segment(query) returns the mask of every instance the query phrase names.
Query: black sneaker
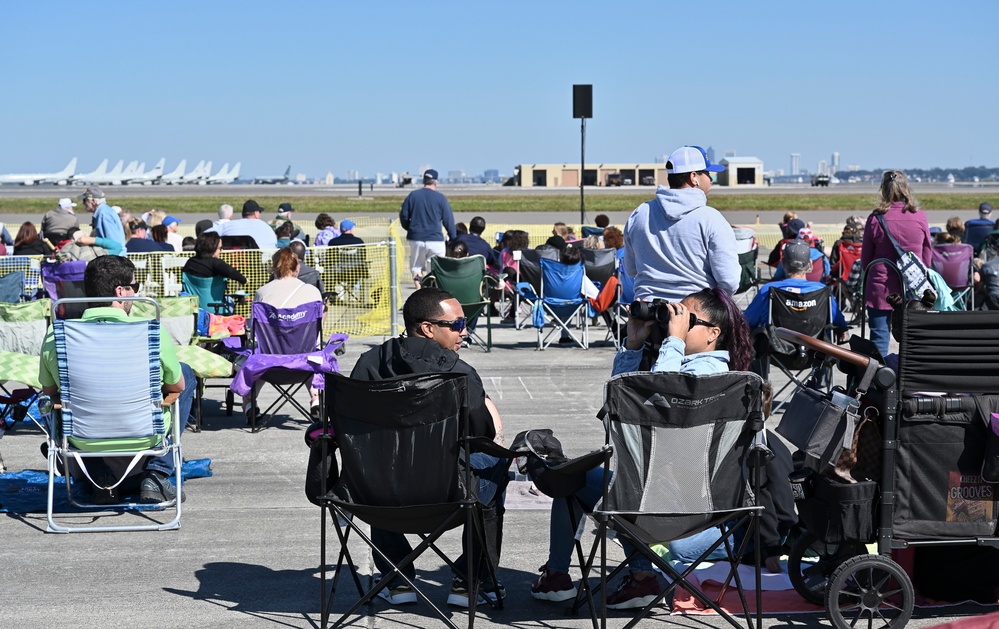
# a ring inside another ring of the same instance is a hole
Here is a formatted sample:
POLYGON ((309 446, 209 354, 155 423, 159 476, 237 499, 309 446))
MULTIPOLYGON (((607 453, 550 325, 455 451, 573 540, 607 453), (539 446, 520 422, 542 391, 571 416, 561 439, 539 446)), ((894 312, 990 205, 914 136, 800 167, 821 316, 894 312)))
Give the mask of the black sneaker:
MULTIPOLYGON (((157 504, 172 501, 176 499, 176 489, 166 474, 155 470, 145 472, 140 483, 140 491, 139 502, 145 504, 157 504)), ((187 497, 181 489, 181 501, 183 502, 187 497)))
MULTIPOLYGON (((469 608, 467 583, 461 577, 455 577, 452 586, 451 591, 447 600, 448 605, 466 608, 469 608)), ((506 591, 504 586, 499 582, 495 586, 491 583, 484 581, 479 584, 479 599, 478 604, 493 604, 497 602, 496 591, 498 589, 500 598, 506 598, 506 591)))

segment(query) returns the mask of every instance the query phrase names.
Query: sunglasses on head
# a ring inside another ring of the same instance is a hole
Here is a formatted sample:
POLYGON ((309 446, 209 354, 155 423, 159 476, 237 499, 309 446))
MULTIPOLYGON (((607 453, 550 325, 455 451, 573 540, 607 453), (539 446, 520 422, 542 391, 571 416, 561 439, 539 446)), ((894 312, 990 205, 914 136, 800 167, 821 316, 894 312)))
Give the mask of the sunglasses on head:
POLYGON ((465 316, 454 320, 423 320, 425 322, 444 327, 448 327, 451 331, 460 333, 466 329, 467 319, 465 316))

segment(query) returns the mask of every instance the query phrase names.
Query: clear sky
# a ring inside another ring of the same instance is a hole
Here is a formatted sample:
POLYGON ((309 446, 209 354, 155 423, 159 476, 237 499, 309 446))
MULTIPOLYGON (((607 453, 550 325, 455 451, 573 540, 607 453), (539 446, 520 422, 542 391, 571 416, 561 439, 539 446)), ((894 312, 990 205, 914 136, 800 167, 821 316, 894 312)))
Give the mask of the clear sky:
POLYGON ((767 169, 789 168, 789 153, 797 152, 808 171, 838 150, 842 165, 859 164, 861 168, 999 166, 999 83, 997 79, 999 4, 996 0, 855 2, 752 1, 678 2, 668 0, 624 2, 556 1, 312 2, 286 1, 58 2, 5 2, 0 21, 0 56, 4 67, 0 173, 54 171, 78 155, 80 170, 91 171, 103 158, 154 162, 166 156, 168 171, 181 159, 241 163, 243 177, 280 175, 290 163, 294 172, 318 178, 326 173, 415 171, 421 164, 478 175, 490 167, 508 175, 518 163, 579 162, 579 121, 571 118, 571 85, 593 83, 594 119, 587 121, 587 162, 647 162, 686 143, 762 158, 767 169))

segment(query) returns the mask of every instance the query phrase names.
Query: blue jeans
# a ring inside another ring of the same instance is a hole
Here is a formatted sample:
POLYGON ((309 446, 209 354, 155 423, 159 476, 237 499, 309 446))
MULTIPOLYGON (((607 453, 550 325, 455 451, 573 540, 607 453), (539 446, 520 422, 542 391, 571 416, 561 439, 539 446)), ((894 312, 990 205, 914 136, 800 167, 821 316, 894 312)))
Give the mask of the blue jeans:
MULTIPOLYGON (((547 570, 551 572, 567 573, 570 566, 575 539, 575 533, 585 514, 591 512, 596 504, 602 496, 605 469, 601 466, 587 472, 585 485, 573 496, 578 500, 578 504, 573 504, 575 518, 570 518, 568 501, 560 499, 553 502, 551 513, 549 555, 546 565, 547 570), (578 508, 581 504, 586 512, 580 512, 578 508)), ((651 561, 643 555, 639 555, 629 563, 629 569, 634 572, 652 571, 651 561)), ((622 537, 622 547, 628 556, 637 549, 622 537)))
MULTIPOLYGON (((502 521, 504 509, 506 487, 509 481, 508 470, 511 461, 479 452, 471 454, 470 459, 474 474, 478 481, 478 500, 482 504, 486 542, 486 551, 490 554, 494 567, 498 565, 502 539, 502 521)), ((387 531, 371 527, 371 541, 388 558, 391 563, 385 561, 377 552, 373 553, 374 563, 381 574, 385 575, 392 571, 392 564, 396 565, 412 552, 412 547, 404 534, 387 531)), ((467 553, 473 554, 473 570, 479 570, 480 577, 483 564, 480 560, 482 548, 474 534, 469 547, 467 534, 462 536, 462 555, 454 562, 460 571, 467 567, 467 553)), ((415 576, 415 567, 410 563, 400 571, 412 580, 415 576)))
MULTIPOLYGON (((178 417, 173 419, 180 422, 180 432, 183 433, 190 415, 197 386, 197 378, 192 368, 184 363, 180 363, 182 373, 185 385, 178 399, 178 417)), ((173 476, 175 472, 175 467, 172 453, 148 460, 144 466, 147 471, 155 470, 161 472, 167 476, 173 476)))
POLYGON ((891 310, 881 310, 868 308, 868 321, 870 328, 870 340, 876 345, 883 358, 889 354, 890 336, 890 322, 891 310))

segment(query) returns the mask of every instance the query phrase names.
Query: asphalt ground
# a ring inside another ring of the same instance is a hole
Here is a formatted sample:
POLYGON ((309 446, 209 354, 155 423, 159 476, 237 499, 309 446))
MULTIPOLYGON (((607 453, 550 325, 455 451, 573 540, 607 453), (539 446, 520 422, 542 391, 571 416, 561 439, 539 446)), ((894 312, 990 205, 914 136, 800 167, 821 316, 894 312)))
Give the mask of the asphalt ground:
MULTIPOLYGON (((214 476, 188 482, 181 530, 158 533, 45 534, 45 514, 6 514, 0 521, 3 557, 0 567, 0 626, 21 628, 192 627, 318 627, 321 510, 306 501, 304 479, 308 452, 302 437, 308 420, 281 414, 260 433, 250 434, 239 411, 227 418, 222 407, 222 389, 207 391, 204 431, 184 434, 184 456, 188 459, 211 458, 214 476)), ((591 329, 591 349, 554 346, 539 353, 533 328, 495 327, 493 352, 486 353, 474 347, 462 350, 462 357, 476 368, 501 413, 508 438, 528 428, 553 428, 570 456, 581 455, 602 444, 603 431, 595 415, 602 403, 603 387, 610 373, 614 349, 602 340, 605 328, 591 329)), ((481 609, 475 624, 481 627, 588 627, 587 616, 566 617, 563 605, 531 599, 528 586, 547 557, 549 512, 543 508, 508 510, 505 520, 503 555, 498 577, 508 591, 504 610, 481 609)), ((426 627, 438 625, 424 604, 393 608, 379 599, 351 622, 356 627, 426 627)), ((3 438, 0 444, 8 470, 45 469, 40 453, 41 432, 23 424, 3 438)), ((429 596, 442 607, 447 597, 451 574, 439 559, 430 554, 417 563, 418 575, 429 587, 429 596)), ((916 612, 912 627, 928 626, 970 614, 981 614, 996 609, 969 605, 916 612)), ((642 626, 720 627, 725 623, 718 616, 674 617, 663 611, 642 626)), ((766 627, 814 627, 830 625, 824 613, 765 616, 766 627)), ((351 338, 339 367, 347 374, 361 352, 382 342, 383 338, 351 338)), ((350 549, 364 579, 374 572, 370 553, 353 541, 350 549)), ((352 601, 349 582, 338 591, 334 609, 344 611, 352 601)), ((443 549, 455 556, 459 547, 458 532, 446 534, 443 549)), ((628 613, 612 611, 608 626, 621 628, 631 617, 628 613)), ((448 609, 457 625, 466 623, 466 613, 448 609)), ((124 521, 141 517, 125 514, 106 516, 103 520, 124 521)), ((333 562, 337 545, 332 542, 329 561, 333 562)), ((621 556, 618 546, 609 544, 615 556, 621 556)), ((265 402, 274 397, 265 389, 265 402)))

